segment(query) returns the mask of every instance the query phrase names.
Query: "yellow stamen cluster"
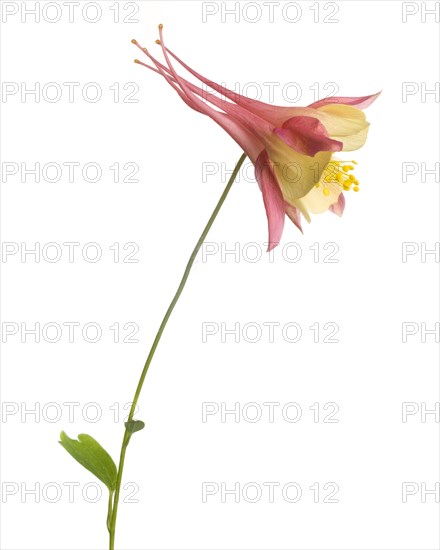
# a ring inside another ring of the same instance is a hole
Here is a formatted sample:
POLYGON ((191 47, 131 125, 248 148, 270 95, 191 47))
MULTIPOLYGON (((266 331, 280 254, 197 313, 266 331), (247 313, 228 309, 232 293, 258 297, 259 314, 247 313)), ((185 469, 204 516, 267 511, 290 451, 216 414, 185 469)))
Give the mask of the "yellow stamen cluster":
POLYGON ((322 186, 322 191, 325 196, 330 195, 329 184, 335 184, 342 188, 343 191, 347 191, 352 190, 358 193, 359 189, 359 182, 353 174, 349 174, 350 171, 354 170, 354 165, 358 164, 355 160, 347 161, 331 160, 326 167, 319 182, 315 186, 318 188, 322 186))

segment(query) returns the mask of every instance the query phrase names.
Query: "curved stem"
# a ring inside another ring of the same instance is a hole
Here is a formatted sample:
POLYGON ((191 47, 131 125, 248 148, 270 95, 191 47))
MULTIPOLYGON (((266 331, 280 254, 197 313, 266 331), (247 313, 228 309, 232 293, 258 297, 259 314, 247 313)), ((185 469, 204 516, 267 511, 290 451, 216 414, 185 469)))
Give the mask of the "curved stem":
MULTIPOLYGON (((140 394, 151 362, 164 330, 175 306, 179 299, 185 285, 198 252, 215 220, 225 200, 246 157, 244 152, 240 158, 218 202, 195 247, 190 257, 178 288, 171 302, 161 323, 156 335, 142 371, 134 396, 128 417, 128 422, 132 420, 135 412, 140 394)), ((110 550, 114 550, 116 520, 118 508, 120 489, 125 459, 126 450, 132 434, 125 428, 121 449, 112 513, 109 530, 110 534, 110 550)))

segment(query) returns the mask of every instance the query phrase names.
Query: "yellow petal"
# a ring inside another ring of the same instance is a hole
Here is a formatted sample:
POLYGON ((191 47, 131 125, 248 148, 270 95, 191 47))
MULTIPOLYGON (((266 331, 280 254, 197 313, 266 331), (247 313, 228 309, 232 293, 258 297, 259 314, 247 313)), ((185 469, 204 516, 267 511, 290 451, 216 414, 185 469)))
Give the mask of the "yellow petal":
POLYGON ((358 149, 362 147, 365 143, 367 138, 369 127, 369 123, 367 123, 367 126, 362 130, 356 134, 349 136, 338 138, 343 144, 343 151, 353 151, 358 149))
POLYGON ((333 204, 338 203, 339 196, 342 191, 340 186, 333 182, 326 184, 327 194, 324 193, 324 188, 321 183, 319 187, 313 187, 307 195, 301 199, 302 207, 314 214, 318 214, 325 211, 333 204))
POLYGON ((301 154, 295 151, 275 135, 267 147, 270 159, 284 198, 288 203, 293 204, 295 200, 299 199, 307 195, 314 186, 319 181, 324 170, 331 158, 332 153, 326 151, 317 153, 314 157, 301 154))
POLYGON ((343 143, 343 151, 350 151, 358 149, 363 146, 366 140, 369 126, 363 111, 352 106, 341 104, 328 104, 317 109, 317 116, 324 125, 330 137, 343 143))

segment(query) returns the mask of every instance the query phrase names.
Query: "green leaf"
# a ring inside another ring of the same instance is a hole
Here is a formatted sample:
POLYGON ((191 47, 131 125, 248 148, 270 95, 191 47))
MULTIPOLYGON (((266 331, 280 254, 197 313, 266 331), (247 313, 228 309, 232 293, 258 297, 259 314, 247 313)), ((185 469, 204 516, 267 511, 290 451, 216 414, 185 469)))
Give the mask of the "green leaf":
POLYGON ((131 420, 127 422, 126 421, 125 426, 126 428, 129 433, 132 434, 143 429, 145 427, 145 423, 143 421, 139 420, 131 420))
POLYGON ((63 430, 60 435, 60 443, 65 450, 78 462, 104 483, 110 491, 114 491, 116 484, 117 472, 117 468, 112 458, 102 446, 93 438, 86 434, 78 434, 78 440, 69 438, 63 430))

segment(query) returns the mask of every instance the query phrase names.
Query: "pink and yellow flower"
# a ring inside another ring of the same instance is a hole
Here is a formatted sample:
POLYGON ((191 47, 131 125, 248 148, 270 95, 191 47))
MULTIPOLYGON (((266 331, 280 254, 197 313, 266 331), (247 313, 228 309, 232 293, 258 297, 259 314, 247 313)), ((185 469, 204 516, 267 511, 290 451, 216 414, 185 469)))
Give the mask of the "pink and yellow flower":
POLYGON ((261 190, 268 220, 269 238, 269 251, 280 243, 286 214, 301 231, 301 215, 310 222, 310 213, 316 214, 329 210, 341 216, 345 207, 344 191, 359 191, 359 182, 350 172, 354 169, 355 161, 348 162, 336 159, 333 154, 342 151, 353 151, 363 146, 366 140, 369 125, 362 110, 373 102, 379 94, 360 97, 329 97, 304 107, 275 106, 240 95, 204 77, 191 68, 166 47, 163 38, 163 26, 159 25, 160 40, 155 41, 161 46, 166 65, 160 62, 134 40, 133 41, 151 61, 153 65, 134 60, 161 75, 189 107, 208 116, 224 129, 239 145, 254 164, 256 179, 261 190), (177 62, 195 78, 218 93, 220 97, 187 80, 178 74, 170 58, 177 62))

